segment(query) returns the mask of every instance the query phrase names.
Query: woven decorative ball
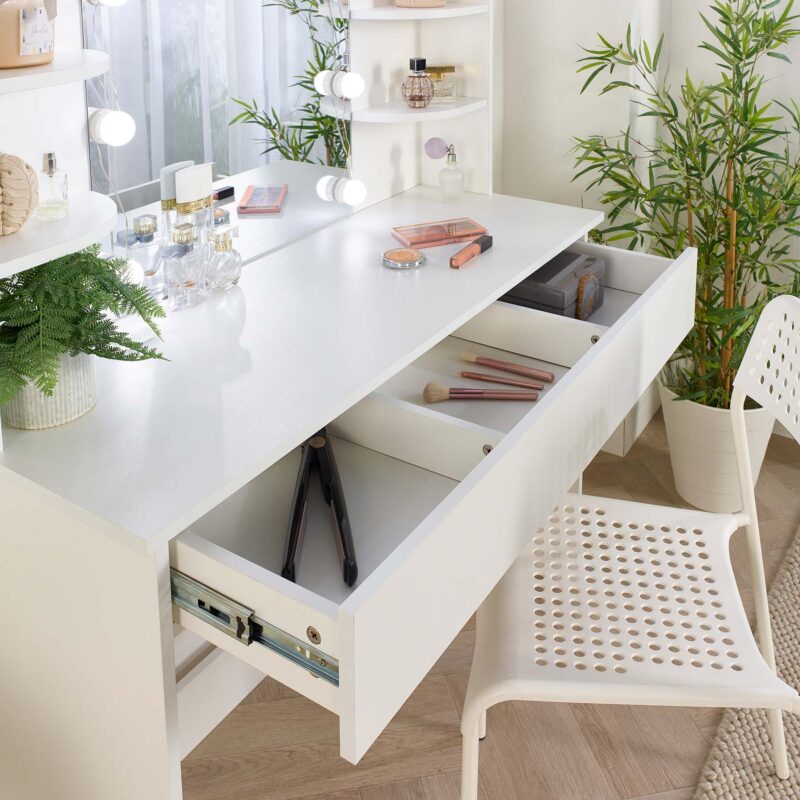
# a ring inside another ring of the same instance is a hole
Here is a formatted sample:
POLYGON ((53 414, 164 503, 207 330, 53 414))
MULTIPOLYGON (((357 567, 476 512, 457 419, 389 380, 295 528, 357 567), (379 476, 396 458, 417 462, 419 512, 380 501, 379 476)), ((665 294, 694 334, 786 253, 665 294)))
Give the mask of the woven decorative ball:
POLYGON ((395 6, 406 8, 433 8, 442 7, 447 4, 447 0, 394 0, 395 6))
POLYGON ((32 167, 20 158, 0 152, 0 236, 12 234, 18 231, 24 224, 38 204, 38 181, 36 173, 32 167))

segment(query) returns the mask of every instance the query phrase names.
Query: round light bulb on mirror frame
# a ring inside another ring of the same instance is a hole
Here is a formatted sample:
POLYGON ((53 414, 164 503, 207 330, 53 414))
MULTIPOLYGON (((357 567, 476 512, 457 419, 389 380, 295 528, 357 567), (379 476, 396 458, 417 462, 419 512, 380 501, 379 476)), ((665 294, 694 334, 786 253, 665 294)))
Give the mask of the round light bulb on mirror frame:
POLYGON ((354 99, 360 97, 366 89, 366 82, 360 74, 350 71, 340 71, 324 70, 316 75, 314 79, 314 85, 317 92, 324 96, 333 96, 343 99, 354 99))
POLYGON ((126 145, 133 139, 136 132, 136 123, 132 116, 121 110, 89 108, 89 132, 91 139, 97 143, 116 147, 126 145))
POLYGON ((329 175, 320 178, 317 184, 317 194, 323 200, 351 206, 357 206, 364 202, 367 196, 367 189, 364 183, 356 179, 329 175))

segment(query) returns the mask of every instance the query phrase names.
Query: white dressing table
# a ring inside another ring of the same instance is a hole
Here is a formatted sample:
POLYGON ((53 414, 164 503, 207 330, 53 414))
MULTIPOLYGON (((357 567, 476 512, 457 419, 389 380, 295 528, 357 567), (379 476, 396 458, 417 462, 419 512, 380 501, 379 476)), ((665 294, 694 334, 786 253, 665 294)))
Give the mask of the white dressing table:
POLYGON ((536 528, 634 405, 693 322, 696 255, 690 250, 674 261, 602 247, 608 264, 606 305, 593 320, 582 322, 495 302, 504 292, 601 222, 596 212, 495 195, 471 195, 443 208, 434 189, 418 187, 316 232, 247 266, 238 291, 171 317, 164 326, 164 363, 98 363, 98 407, 69 426, 40 433, 6 430, 0 461, 0 502, 3 508, 0 625, 0 796, 22 800, 176 800, 181 797, 180 760, 267 673, 339 715, 342 757, 354 762, 362 756, 529 540, 536 528), (279 576, 298 445, 325 424, 333 435, 359 557, 360 579, 351 591, 341 581, 322 508, 312 512, 297 586, 279 576), (495 348, 526 364, 550 364, 558 378, 531 407, 459 403, 425 406, 420 396, 427 379, 455 385, 462 350, 492 354, 495 348), (379 265, 393 225, 470 215, 494 234, 494 248, 457 272, 446 265, 453 248, 430 249, 426 268, 399 274, 379 265), (171 603, 170 568, 202 584, 216 624, 171 603))

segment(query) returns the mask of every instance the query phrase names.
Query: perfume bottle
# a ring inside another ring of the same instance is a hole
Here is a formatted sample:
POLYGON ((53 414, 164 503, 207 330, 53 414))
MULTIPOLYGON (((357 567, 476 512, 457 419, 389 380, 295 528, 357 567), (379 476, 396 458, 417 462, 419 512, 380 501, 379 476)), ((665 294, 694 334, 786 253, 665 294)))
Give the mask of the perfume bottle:
POLYGON ((452 201, 460 199, 463 193, 464 181, 464 173, 458 166, 457 157, 455 152, 454 145, 448 145, 446 165, 439 173, 439 180, 442 198, 445 201, 452 201))
POLYGON ((402 96, 408 107, 414 109, 420 109, 428 107, 431 103, 434 93, 433 83, 426 73, 426 58, 411 58, 410 63, 410 72, 402 87, 402 96))
POLYGON ((205 258, 197 241, 197 229, 190 223, 177 223, 173 229, 173 243, 165 254, 164 264, 169 310, 176 311, 195 305, 203 299, 204 273, 205 258))
POLYGON ((216 230, 213 236, 215 251, 209 263, 206 275, 206 284, 208 289, 217 292, 224 292, 229 290, 238 283, 242 270, 242 257, 233 247, 232 240, 235 231, 229 227, 216 230))
POLYGON ((53 221, 65 218, 68 214, 68 180, 67 175, 64 171, 57 169, 56 154, 51 152, 43 154, 43 167, 39 177, 39 204, 35 212, 37 219, 44 221, 53 221))
POLYGON ((454 103, 457 98, 457 94, 455 74, 455 67, 451 65, 445 66, 431 66, 427 67, 426 71, 433 84, 434 92, 432 103, 436 105, 443 104, 454 103))
POLYGON ((141 268, 144 275, 143 284, 155 299, 163 299, 166 295, 166 290, 163 267, 163 249, 162 244, 157 238, 157 216, 150 214, 145 214, 134 218, 133 225, 136 241, 129 247, 130 259, 137 262, 141 268))
POLYGON ((197 229, 197 241, 204 246, 210 244, 213 227, 213 187, 212 164, 201 164, 182 169, 175 174, 177 224, 192 223, 197 229))
POLYGON ((172 229, 177 220, 176 181, 176 173, 182 170, 195 165, 195 161, 182 161, 163 167, 160 171, 161 226, 161 234, 162 244, 168 248, 172 243, 172 229))

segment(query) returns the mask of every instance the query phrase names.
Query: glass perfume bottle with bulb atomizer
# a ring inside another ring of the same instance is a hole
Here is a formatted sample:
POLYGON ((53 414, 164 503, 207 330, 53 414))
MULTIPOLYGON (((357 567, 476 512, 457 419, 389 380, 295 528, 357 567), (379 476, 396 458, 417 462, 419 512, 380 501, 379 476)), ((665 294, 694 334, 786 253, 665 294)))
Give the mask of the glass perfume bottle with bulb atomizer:
POLYGON ((36 218, 42 221, 56 221, 66 218, 69 212, 68 195, 68 178, 65 172, 57 168, 56 154, 52 152, 43 154, 43 165, 38 177, 38 187, 39 203, 35 212, 36 218))
POLYGON ((233 238, 238 235, 238 228, 227 226, 220 226, 213 233, 214 252, 209 262, 206 274, 206 286, 209 291, 216 292, 226 292, 238 284, 242 271, 242 257, 233 247, 233 238))
POLYGON ((446 165, 439 173, 439 182, 442 201, 454 201, 459 199, 463 196, 465 178, 463 170, 459 167, 454 145, 447 143, 443 138, 435 137, 428 140, 425 144, 425 152, 430 158, 438 160, 446 157, 446 165))
POLYGON ((168 299, 168 307, 170 311, 178 311, 196 305, 204 298, 206 260, 203 247, 198 241, 198 230, 191 222, 178 222, 173 228, 172 237, 173 243, 165 254, 164 263, 165 277, 168 299))

